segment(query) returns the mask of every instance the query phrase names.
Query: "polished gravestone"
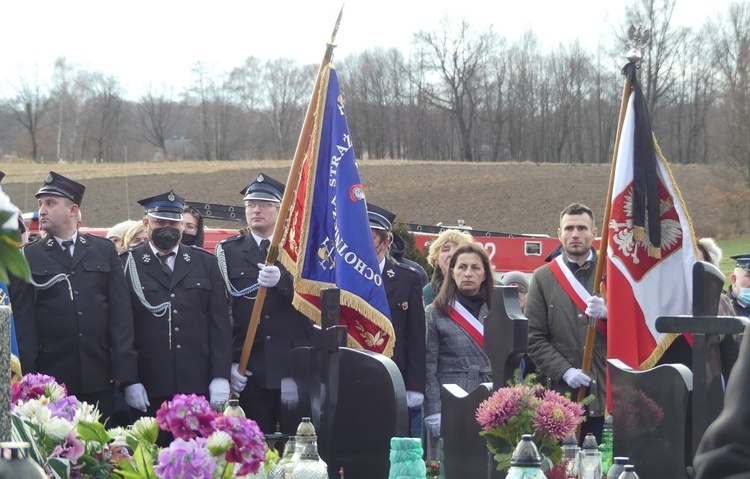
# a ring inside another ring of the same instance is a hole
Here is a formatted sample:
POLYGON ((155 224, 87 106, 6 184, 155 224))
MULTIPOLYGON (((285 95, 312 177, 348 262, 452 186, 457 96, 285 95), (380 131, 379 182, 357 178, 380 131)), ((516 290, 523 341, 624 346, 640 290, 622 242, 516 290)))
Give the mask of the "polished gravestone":
POLYGON ((690 459, 694 455, 700 441, 708 425, 717 418, 723 407, 723 383, 721 373, 721 356, 720 343, 721 335, 733 335, 742 333, 748 323, 747 318, 717 316, 719 302, 725 277, 718 269, 709 263, 698 261, 693 266, 693 311, 691 316, 667 316, 656 318, 656 328, 659 333, 692 333, 692 381, 693 385, 691 414, 689 420, 690 426, 686 432, 690 459))
POLYGON ((472 391, 465 391, 455 384, 445 385, 441 388, 441 435, 443 439, 443 454, 444 460, 441 465, 446 479, 482 478, 487 477, 497 478, 504 477, 504 473, 496 470, 496 464, 488 452, 485 439, 479 435, 481 428, 474 417, 479 404, 490 396, 492 391, 505 386, 519 366, 527 345, 528 323, 520 308, 517 287, 495 286, 493 293, 492 307, 485 323, 485 350, 492 364, 493 383, 482 384, 472 391))
POLYGON ((692 386, 692 376, 689 369, 682 364, 662 365, 646 371, 636 371, 615 358, 608 361, 613 408, 614 456, 627 456, 641 478, 670 478, 678 479, 686 477, 686 467, 691 464, 691 457, 685 447, 689 396, 692 386))
POLYGON ((291 351, 292 361, 291 381, 282 382, 283 417, 285 422, 293 423, 305 415, 311 417, 317 432, 320 455, 327 462, 330 479, 339 478, 338 471, 343 466, 347 476, 365 479, 382 479, 388 477, 389 469, 390 438, 408 435, 408 416, 404 383, 396 364, 384 355, 343 347, 346 343, 346 327, 338 325, 339 311, 339 290, 331 289, 322 292, 322 329, 315 335, 313 347, 296 348, 291 351))

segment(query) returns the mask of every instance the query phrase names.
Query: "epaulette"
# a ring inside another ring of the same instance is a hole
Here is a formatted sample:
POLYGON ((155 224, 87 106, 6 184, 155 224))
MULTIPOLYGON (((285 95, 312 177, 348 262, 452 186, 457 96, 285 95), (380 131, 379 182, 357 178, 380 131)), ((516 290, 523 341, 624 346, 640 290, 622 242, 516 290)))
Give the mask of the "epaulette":
POLYGON ((225 238, 220 241, 219 244, 224 244, 240 240, 242 240, 245 236, 245 235, 241 233, 236 235, 225 238))
POLYGON ((87 242, 88 241, 103 241, 110 242, 111 244, 111 240, 102 236, 92 234, 88 233, 83 233, 79 231, 79 236, 85 237, 87 242))
POLYGON ((194 250, 196 250, 209 254, 213 254, 204 248, 196 245, 190 245, 188 246, 194 250))
POLYGON ((394 264, 399 267, 410 271, 418 275, 421 274, 414 267, 394 260, 394 264))

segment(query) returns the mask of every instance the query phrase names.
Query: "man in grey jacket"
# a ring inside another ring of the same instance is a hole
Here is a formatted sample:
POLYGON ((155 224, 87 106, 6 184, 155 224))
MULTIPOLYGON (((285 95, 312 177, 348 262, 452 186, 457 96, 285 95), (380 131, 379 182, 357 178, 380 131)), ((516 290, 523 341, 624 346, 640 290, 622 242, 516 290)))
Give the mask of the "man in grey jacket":
POLYGON ((597 261, 596 251, 592 247, 592 243, 597 234, 592 210, 584 205, 573 203, 561 211, 558 235, 562 248, 561 254, 534 272, 527 296, 525 313, 529 321, 528 354, 541 372, 551 380, 552 387, 559 392, 575 394, 580 387, 587 387, 594 398, 588 407, 587 420, 583 426, 585 432, 592 432, 600 442, 606 399, 605 378, 606 338, 601 320, 606 320, 606 307, 602 298, 592 295, 597 261), (581 369, 588 322, 588 317, 599 318, 590 373, 585 375, 581 369))

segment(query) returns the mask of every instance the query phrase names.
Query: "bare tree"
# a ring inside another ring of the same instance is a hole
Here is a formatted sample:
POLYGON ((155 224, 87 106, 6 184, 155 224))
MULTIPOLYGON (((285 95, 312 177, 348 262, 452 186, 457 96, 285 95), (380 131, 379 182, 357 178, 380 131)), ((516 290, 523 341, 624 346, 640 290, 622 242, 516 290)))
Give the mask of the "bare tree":
POLYGON ((15 89, 17 94, 15 98, 10 103, 10 107, 14 114, 15 119, 21 124, 28 134, 31 145, 31 158, 36 161, 38 159, 39 145, 38 136, 43 126, 42 122, 49 110, 51 102, 49 94, 45 91, 44 87, 40 84, 38 76, 35 74, 31 79, 21 78, 18 85, 15 89))
POLYGON ((418 51, 421 68, 425 71, 427 83, 420 82, 420 94, 429 104, 449 112, 455 120, 460 147, 460 158, 467 161, 474 161, 475 155, 472 145, 472 134, 477 118, 476 107, 479 86, 487 60, 496 42, 496 36, 491 30, 478 34, 474 33, 467 22, 463 21, 456 26, 451 26, 445 18, 441 23, 441 29, 433 32, 421 31, 415 34, 413 42, 418 51))
POLYGON ((150 86, 147 93, 141 97, 137 107, 138 116, 141 124, 145 129, 144 136, 148 142, 160 149, 165 159, 169 157, 167 149, 166 140, 168 139, 175 122, 173 114, 174 103, 172 97, 172 89, 164 85, 159 93, 155 93, 150 86))

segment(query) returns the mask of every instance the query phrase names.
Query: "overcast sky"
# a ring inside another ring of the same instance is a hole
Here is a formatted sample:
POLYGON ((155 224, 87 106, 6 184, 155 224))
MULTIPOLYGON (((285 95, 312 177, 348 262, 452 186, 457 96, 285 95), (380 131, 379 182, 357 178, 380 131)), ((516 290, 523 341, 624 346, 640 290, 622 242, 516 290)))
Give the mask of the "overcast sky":
MULTIPOLYGON (((125 87, 128 98, 137 98, 149 85, 170 84, 178 91, 191 82, 191 69, 199 60, 215 72, 222 72, 242 64, 246 57, 255 56, 264 60, 289 56, 301 63, 319 64, 341 5, 342 0, 210 0, 206 1, 148 0, 115 1, 107 0, 3 0, 0 6, 2 41, 0 45, 0 96, 8 96, 21 75, 30 79, 37 71, 42 83, 48 84, 55 58, 63 56, 71 63, 87 69, 116 75, 125 87)), ((513 41, 529 29, 536 34, 545 50, 580 39, 586 48, 593 52, 599 43, 609 43, 613 29, 624 22, 625 3, 611 0, 518 0, 511 2, 499 0, 347 0, 338 37, 336 54, 338 58, 374 47, 396 47, 407 53, 414 33, 420 30, 436 30, 442 17, 457 21, 465 18, 475 30, 481 31, 492 25, 495 31, 513 41)), ((726 11, 731 0, 678 0, 674 20, 675 24, 699 26, 707 19, 726 11)))

